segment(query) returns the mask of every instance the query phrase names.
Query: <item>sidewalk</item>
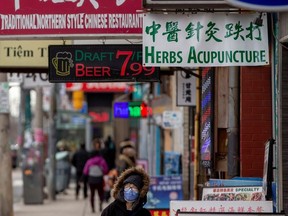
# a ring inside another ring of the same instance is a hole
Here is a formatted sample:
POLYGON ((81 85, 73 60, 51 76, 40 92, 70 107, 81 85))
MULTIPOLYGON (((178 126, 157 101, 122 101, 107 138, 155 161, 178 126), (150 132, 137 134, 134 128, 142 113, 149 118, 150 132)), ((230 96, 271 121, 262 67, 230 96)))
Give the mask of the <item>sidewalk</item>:
MULTIPOLYGON (((44 200, 44 204, 34 205, 26 205, 22 202, 14 204, 14 216, 100 216, 101 214, 98 208, 98 195, 96 192, 95 202, 96 212, 92 214, 88 197, 85 201, 82 197, 77 200, 75 198, 75 192, 74 187, 76 186, 72 183, 69 189, 66 190, 66 194, 61 193, 57 195, 55 201, 51 201, 47 199, 44 200)), ((104 202, 103 209, 109 204, 104 202)))

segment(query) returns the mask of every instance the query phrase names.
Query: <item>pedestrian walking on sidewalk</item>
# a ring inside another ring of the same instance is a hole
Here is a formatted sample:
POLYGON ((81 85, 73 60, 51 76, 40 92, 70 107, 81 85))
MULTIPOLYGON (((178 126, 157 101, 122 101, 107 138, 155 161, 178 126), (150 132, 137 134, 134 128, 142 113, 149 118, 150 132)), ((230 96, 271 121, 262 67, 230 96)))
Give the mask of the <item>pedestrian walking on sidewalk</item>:
POLYGON ((83 185, 83 193, 84 199, 87 198, 88 195, 87 190, 87 183, 86 179, 82 177, 85 164, 89 158, 89 153, 86 151, 84 142, 80 146, 79 150, 74 153, 76 154, 73 155, 71 163, 75 167, 76 171, 76 198, 77 200, 79 196, 79 192, 81 188, 81 182, 83 185))
POLYGON ((101 145, 101 141, 100 139, 96 139, 93 143, 94 145, 94 149, 91 154, 91 158, 87 161, 84 168, 83 173, 84 178, 86 178, 90 189, 90 201, 92 212, 95 212, 95 194, 96 190, 97 190, 100 202, 99 203, 99 210, 102 211, 102 206, 104 199, 104 175, 108 173, 108 166, 105 160, 101 155, 100 153, 101 145))
POLYGON ((135 167, 127 169, 121 173, 116 182, 113 189, 113 197, 116 199, 104 209, 101 216, 127 216, 131 215, 136 216, 151 216, 151 214, 144 206, 147 201, 147 193, 149 189, 150 179, 147 173, 141 168, 135 167))

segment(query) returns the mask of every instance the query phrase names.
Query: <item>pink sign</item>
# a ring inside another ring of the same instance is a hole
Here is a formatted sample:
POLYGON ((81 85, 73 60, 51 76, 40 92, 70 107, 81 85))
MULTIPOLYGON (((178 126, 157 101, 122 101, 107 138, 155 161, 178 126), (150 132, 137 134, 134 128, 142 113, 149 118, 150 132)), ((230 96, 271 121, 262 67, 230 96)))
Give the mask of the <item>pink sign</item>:
POLYGON ((0 37, 4 37, 13 36, 17 37, 21 36, 46 37, 78 36, 113 35, 117 34, 124 35, 142 35, 142 25, 143 15, 138 11, 142 9, 141 0, 55 0, 0 0, 0 37))

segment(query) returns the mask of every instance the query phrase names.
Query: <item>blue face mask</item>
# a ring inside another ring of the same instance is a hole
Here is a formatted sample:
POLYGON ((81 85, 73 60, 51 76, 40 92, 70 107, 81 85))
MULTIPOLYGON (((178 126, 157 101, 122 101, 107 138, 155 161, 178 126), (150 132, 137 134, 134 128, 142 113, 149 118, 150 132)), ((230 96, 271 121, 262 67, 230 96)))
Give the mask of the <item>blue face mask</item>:
POLYGON ((137 201, 137 199, 139 195, 139 193, 135 191, 131 188, 124 190, 124 197, 125 201, 130 202, 134 202, 136 199, 137 201))

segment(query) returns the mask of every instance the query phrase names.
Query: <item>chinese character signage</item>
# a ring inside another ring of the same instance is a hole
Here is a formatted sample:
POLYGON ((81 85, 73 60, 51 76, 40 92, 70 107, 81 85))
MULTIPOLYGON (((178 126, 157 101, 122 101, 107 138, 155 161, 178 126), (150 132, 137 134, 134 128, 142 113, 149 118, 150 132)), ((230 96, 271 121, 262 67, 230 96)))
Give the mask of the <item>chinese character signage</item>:
POLYGON ((0 5, 0 37, 19 37, 23 36, 44 37, 50 37, 85 36, 85 37, 99 35, 113 35, 117 34, 124 35, 141 35, 142 31, 143 14, 136 12, 142 9, 141 0, 113 0, 109 1, 97 0, 14 0, 1 0, 0 5))
POLYGON ((66 45, 60 46, 54 45, 49 47, 49 82, 74 82, 117 81, 159 81, 159 68, 151 67, 146 67, 142 65, 142 45, 66 45))
MULTIPOLYGON (((258 215, 260 213, 273 213, 272 201, 235 201, 203 201, 197 200, 198 201, 187 200, 184 201, 170 201, 170 216, 180 215, 177 211, 183 212, 187 213, 184 215, 191 216, 186 212, 194 213, 201 213, 206 216, 208 215, 204 213, 217 213, 221 215, 220 213, 230 213, 234 215, 238 213, 240 214, 247 213, 254 213, 254 215, 258 215)), ((196 214, 197 216, 200 214, 196 214)), ((231 214, 224 214, 227 215, 231 214)))
POLYGON ((176 74, 177 84, 176 88, 177 92, 177 105, 180 106, 196 106, 196 77, 183 71, 177 71, 176 74))
POLYGON ((143 30, 143 65, 148 66, 204 67, 211 66, 240 66, 269 65, 269 60, 267 22, 267 15, 262 13, 263 26, 255 25, 254 21, 259 15, 258 13, 240 14, 213 13, 193 14, 153 14, 149 13, 144 15, 143 30))

